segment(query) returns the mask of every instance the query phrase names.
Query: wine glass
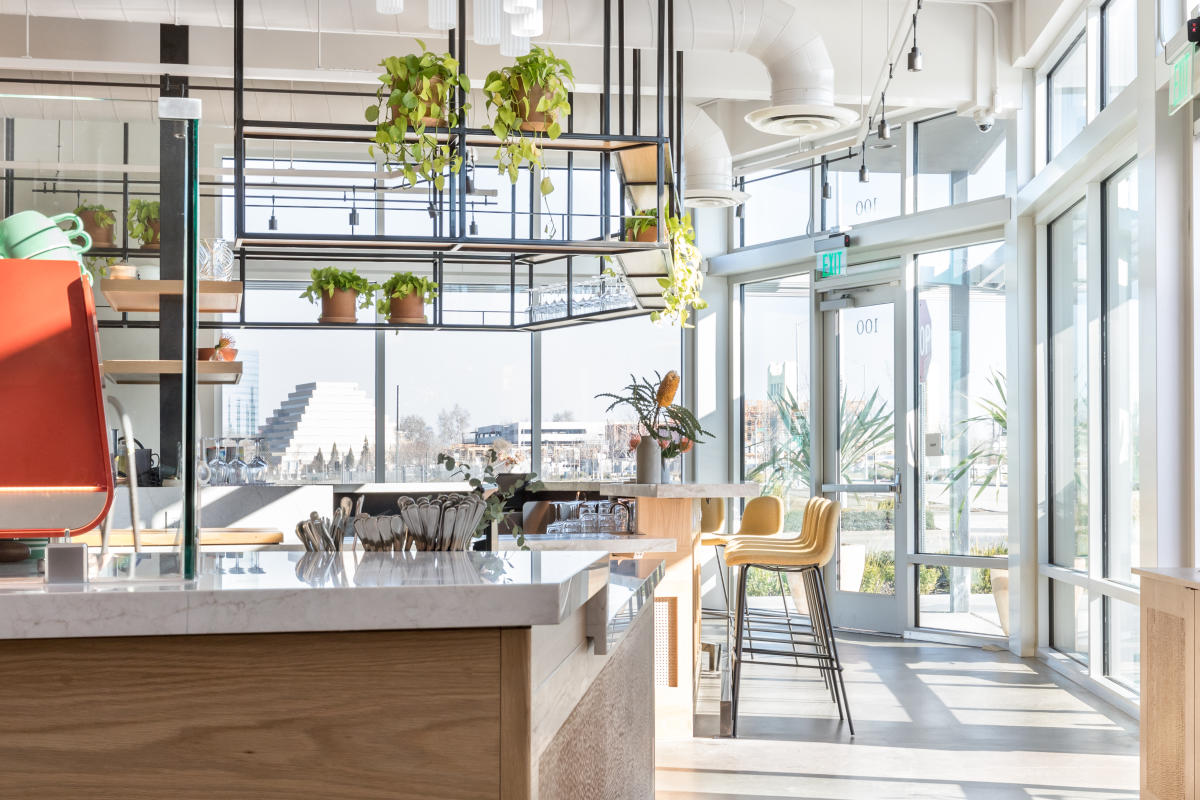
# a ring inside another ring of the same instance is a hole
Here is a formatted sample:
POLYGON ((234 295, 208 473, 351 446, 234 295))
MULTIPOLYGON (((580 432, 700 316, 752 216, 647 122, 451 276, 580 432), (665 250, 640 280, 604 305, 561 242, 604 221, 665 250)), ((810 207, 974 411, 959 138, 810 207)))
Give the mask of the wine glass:
POLYGON ((231 485, 244 485, 246 482, 246 472, 247 464, 241 457, 239 442, 236 438, 230 440, 232 443, 232 447, 227 448, 227 465, 228 471, 227 476, 227 482, 231 485))
POLYGON ((268 462, 264 457, 264 441, 262 437, 252 440, 255 444, 255 455, 248 465, 247 471, 249 482, 255 484, 266 484, 266 478, 269 466, 268 462))
POLYGON ((225 485, 228 480, 228 469, 223 459, 223 454, 219 439, 213 437, 204 441, 212 441, 212 456, 208 463, 210 475, 210 485, 216 486, 225 485))

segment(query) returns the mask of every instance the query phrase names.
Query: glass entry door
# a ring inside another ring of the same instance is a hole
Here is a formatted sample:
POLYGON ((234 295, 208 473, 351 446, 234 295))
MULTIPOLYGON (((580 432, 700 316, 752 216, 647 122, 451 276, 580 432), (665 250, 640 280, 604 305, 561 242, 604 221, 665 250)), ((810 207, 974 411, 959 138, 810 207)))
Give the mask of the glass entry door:
POLYGON ((888 284, 859 289, 829 292, 821 297, 824 368, 822 446, 823 472, 822 491, 825 497, 839 501, 842 507, 835 558, 827 575, 827 585, 835 589, 830 599, 834 623, 839 626, 899 634, 905 628, 908 572, 906 568, 907 514, 903 480, 907 461, 903 439, 903 409, 907 407, 905 374, 907 338, 898 285, 888 284))

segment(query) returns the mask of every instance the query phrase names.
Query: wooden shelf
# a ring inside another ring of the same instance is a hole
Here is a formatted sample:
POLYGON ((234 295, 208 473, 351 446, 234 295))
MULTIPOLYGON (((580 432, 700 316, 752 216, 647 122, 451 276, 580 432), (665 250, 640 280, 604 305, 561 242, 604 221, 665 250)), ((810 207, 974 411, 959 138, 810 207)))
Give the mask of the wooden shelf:
MULTIPOLYGON (((159 312, 161 296, 181 296, 183 289, 183 280, 126 280, 105 278, 100 281, 101 292, 115 312, 159 312)), ((199 286, 198 312, 203 313, 238 313, 244 287, 241 281, 218 281, 200 280, 199 286)))
POLYGON ((648 209, 652 210, 665 205, 665 198, 669 196, 673 178, 671 154, 669 147, 663 147, 663 159, 664 171, 663 194, 659 201, 654 200, 657 183, 657 160, 655 144, 645 144, 617 152, 616 157, 616 164, 620 177, 634 210, 648 209))
MULTIPOLYGON (((119 384, 136 384, 146 385, 159 383, 162 374, 182 374, 182 360, 105 360, 102 364, 102 373, 119 384)), ((241 362, 201 361, 197 363, 197 384, 235 384, 240 382, 243 366, 241 362)))

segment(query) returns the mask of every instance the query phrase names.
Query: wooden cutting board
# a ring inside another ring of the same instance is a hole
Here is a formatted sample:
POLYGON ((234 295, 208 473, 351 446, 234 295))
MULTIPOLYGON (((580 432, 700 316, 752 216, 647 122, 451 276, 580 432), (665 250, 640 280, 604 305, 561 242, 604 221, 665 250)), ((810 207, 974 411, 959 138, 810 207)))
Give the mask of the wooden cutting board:
MULTIPOLYGON (((283 542, 283 533, 277 529, 263 528, 218 528, 216 529, 201 529, 200 540, 201 546, 217 546, 260 545, 279 544, 283 542)), ((141 542, 143 546, 173 546, 176 542, 176 532, 162 529, 141 529, 141 542)), ((131 529, 114 529, 110 532, 109 547, 131 547, 134 543, 131 529)), ((94 530, 86 534, 72 537, 72 541, 85 543, 90 547, 101 547, 101 534, 99 530, 94 530)))

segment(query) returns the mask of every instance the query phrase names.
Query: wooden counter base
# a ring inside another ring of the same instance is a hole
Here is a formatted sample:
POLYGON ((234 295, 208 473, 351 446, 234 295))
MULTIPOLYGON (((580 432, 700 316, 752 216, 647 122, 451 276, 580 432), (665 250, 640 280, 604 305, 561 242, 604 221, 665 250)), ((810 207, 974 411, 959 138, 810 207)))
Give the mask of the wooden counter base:
MULTIPOLYGON (((531 750, 534 693, 530 628, 13 640, 0 647, 0 719, 0 797, 46 800, 89 798, 204 800, 216 797, 291 800, 302 798, 456 798, 537 798, 536 781, 561 786, 568 764, 580 775, 619 769, 627 792, 573 793, 576 798, 639 798, 653 796, 653 747, 642 742, 653 730, 653 703, 646 704, 644 688, 651 692, 649 614, 643 614, 609 657, 600 672, 567 722, 548 744, 544 763, 531 750), (562 737, 591 728, 588 763, 579 764, 580 750, 562 737), (646 734, 638 737, 627 726, 633 723, 646 734), (626 745, 639 741, 640 755, 626 745)), ((551 788, 543 798, 560 796, 551 788)))

